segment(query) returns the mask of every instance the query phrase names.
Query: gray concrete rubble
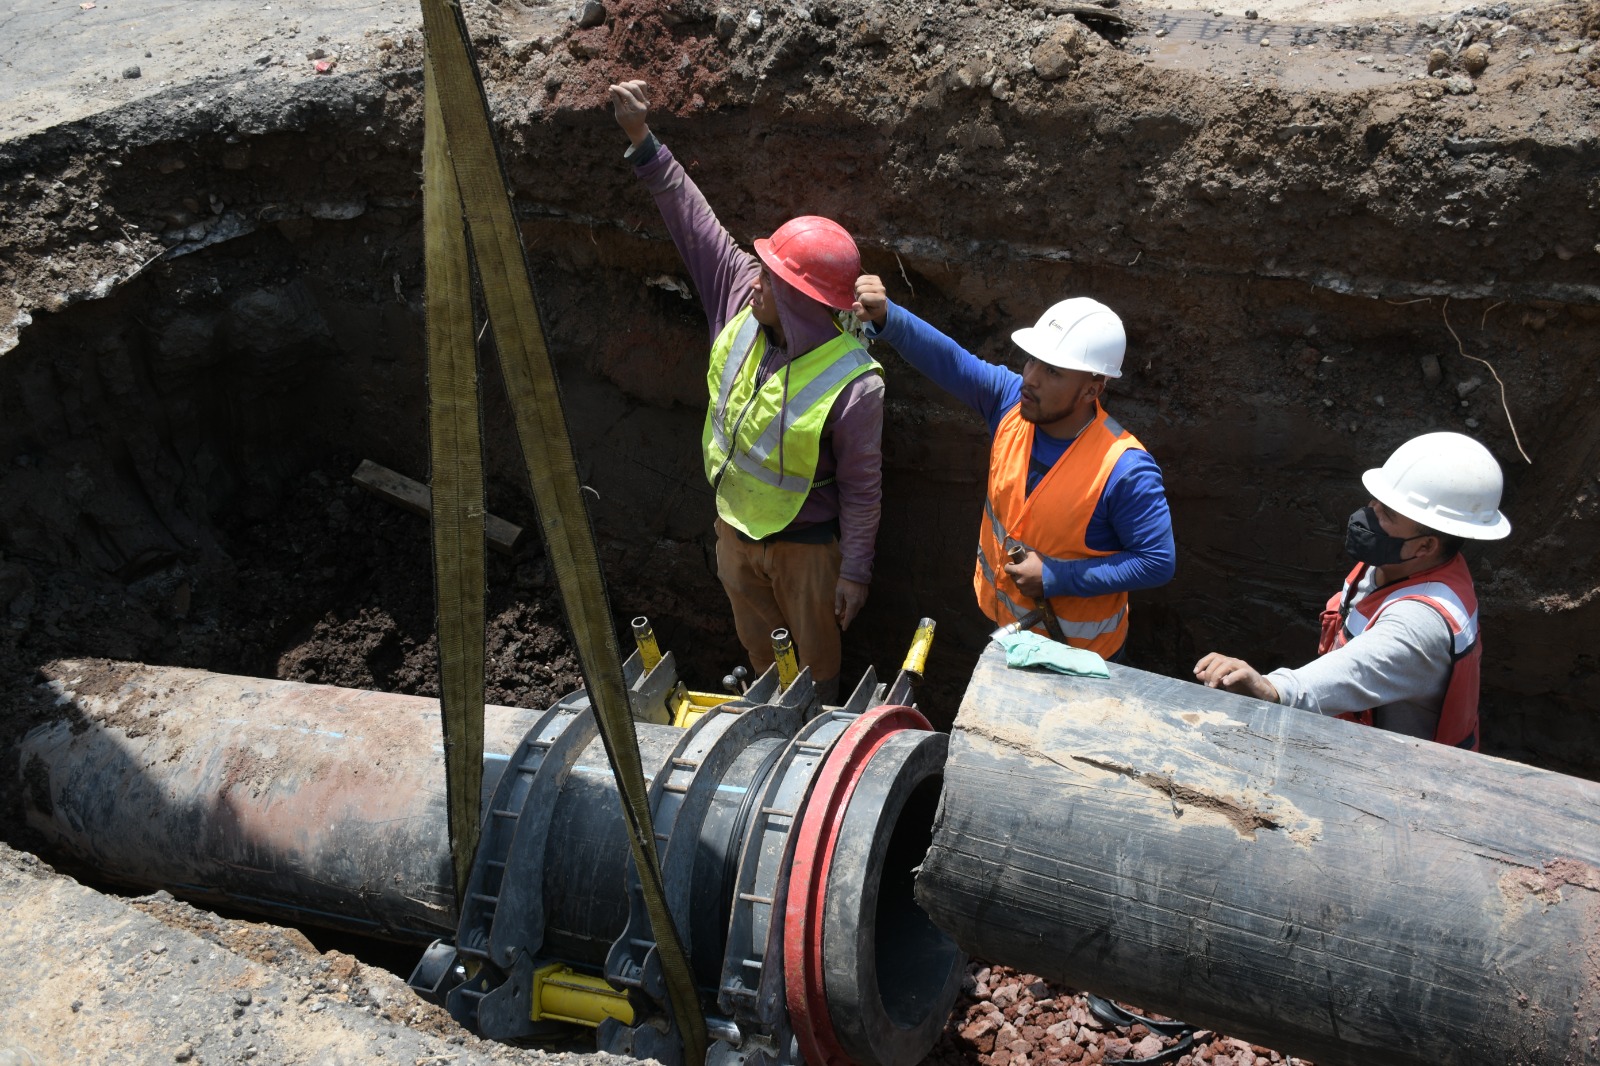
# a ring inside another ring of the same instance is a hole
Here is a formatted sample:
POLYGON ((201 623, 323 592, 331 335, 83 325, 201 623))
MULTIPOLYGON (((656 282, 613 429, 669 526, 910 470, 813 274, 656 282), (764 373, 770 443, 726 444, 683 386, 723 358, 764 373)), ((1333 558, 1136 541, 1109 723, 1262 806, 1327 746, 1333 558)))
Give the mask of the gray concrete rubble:
POLYGON ((15 0, 0 17, 0 66, 14 82, 0 97, 0 140, 7 140, 140 101, 153 101, 186 88, 248 75, 257 94, 267 85, 290 85, 335 73, 371 68, 380 61, 384 36, 416 29, 420 22, 418 5, 407 0, 329 0, 323 3, 210 0, 201 5, 175 0, 100 1, 92 3, 15 0))
POLYGON ((392 1063, 408 1066, 632 1062, 599 1055, 550 1054, 480 1040, 455 1026, 445 1012, 421 1003, 399 978, 334 951, 323 955, 293 931, 229 921, 174 901, 164 893, 131 900, 96 892, 57 872, 35 857, 0 844, 0 899, 6 900, 0 931, 0 1002, 6 1003, 0 1061, 10 1064, 239 1063, 316 1065, 392 1063))

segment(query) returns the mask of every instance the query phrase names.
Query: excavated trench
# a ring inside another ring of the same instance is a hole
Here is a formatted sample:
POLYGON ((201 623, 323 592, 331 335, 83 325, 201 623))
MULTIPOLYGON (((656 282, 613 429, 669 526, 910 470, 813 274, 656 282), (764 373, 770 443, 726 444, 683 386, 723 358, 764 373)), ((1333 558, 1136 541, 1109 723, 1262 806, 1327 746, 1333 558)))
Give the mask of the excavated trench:
MULTIPOLYGON (((849 226, 893 296, 992 361, 1013 358, 1008 333, 1066 294, 1090 294, 1119 310, 1129 330, 1128 369, 1107 404, 1161 462, 1176 524, 1179 570, 1171 585, 1134 596, 1130 661, 1178 677, 1210 649, 1242 655, 1265 668, 1310 658, 1319 606, 1340 579, 1343 517, 1364 500, 1357 476, 1409 436, 1440 428, 1472 433, 1502 460, 1514 536, 1471 555, 1483 605, 1485 751, 1587 776, 1599 776, 1600 488, 1600 88, 1594 53, 1600 6, 1561 3, 1329 25, 1123 8, 1131 27, 1008 2, 775 5, 759 21, 694 0, 612 0, 598 23, 551 6, 468 4, 476 37, 619 622, 645 613, 691 679, 712 688, 738 653, 712 557, 709 498, 699 463, 706 325, 648 196, 619 159, 625 142, 601 102, 608 81, 639 75, 654 84, 655 124, 738 239, 748 242, 795 213, 825 213, 849 226), (1468 42, 1489 42, 1487 68, 1467 70, 1468 42)), ((52 709, 35 704, 34 671, 55 657, 98 656, 426 694, 436 692, 427 522, 364 493, 349 480, 361 459, 426 478, 420 169, 422 50, 410 14, 319 46, 337 65, 313 75, 307 44, 247 33, 240 64, 59 123, 11 124, 0 148, 0 270, 10 302, 0 317, 0 798, 17 827, 16 736, 52 709)), ((923 703, 935 724, 948 724, 989 625, 973 605, 969 577, 987 459, 984 427, 887 350, 884 513, 870 603, 845 640, 845 675, 896 665, 920 615, 940 624, 923 703)), ((489 697, 495 702, 544 707, 578 681, 534 531, 514 557, 491 556, 489 697)), ((482 340, 491 512, 536 528, 488 339, 482 340)))

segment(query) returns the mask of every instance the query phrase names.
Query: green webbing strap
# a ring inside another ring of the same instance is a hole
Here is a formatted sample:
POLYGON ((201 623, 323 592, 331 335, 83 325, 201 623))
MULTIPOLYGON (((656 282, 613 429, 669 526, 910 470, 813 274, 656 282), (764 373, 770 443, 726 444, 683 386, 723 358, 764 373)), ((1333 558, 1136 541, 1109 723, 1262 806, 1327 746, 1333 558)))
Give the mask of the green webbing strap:
POLYGON ((479 836, 484 722, 485 586, 484 500, 471 277, 461 207, 430 67, 425 73, 424 200, 431 474, 431 506, 441 679, 440 698, 446 766, 448 820, 458 911, 463 903, 479 836))
POLYGON ((555 572, 591 702, 621 796, 632 853, 688 1066, 705 1062, 706 1035, 693 978, 666 901, 637 739, 595 544, 525 258, 491 128, 487 104, 460 9, 449 0, 422 0, 431 86, 447 137, 449 154, 522 451, 529 473, 550 563, 555 572))

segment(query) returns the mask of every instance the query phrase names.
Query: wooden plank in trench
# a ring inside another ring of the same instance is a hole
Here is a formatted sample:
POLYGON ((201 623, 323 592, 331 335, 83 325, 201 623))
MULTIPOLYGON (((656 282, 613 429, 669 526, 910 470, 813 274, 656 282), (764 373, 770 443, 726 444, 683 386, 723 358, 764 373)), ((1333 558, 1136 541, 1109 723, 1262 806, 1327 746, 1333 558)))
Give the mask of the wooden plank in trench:
MULTIPOLYGON (((427 486, 370 460, 363 460, 351 477, 355 483, 376 496, 426 518, 431 513, 431 492, 427 486)), ((523 528, 491 514, 485 516, 485 533, 490 546, 503 554, 512 555, 523 532, 523 528)))

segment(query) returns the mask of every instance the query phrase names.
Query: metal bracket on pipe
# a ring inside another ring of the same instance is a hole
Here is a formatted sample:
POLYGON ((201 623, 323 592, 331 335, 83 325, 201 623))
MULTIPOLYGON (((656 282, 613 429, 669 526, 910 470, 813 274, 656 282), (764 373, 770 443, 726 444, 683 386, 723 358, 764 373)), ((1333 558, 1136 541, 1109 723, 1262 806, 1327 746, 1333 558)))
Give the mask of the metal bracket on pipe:
POLYGON ((525 792, 514 834, 500 873, 511 875, 502 882, 488 943, 489 956, 501 967, 509 966, 513 960, 538 954, 545 939, 543 891, 548 830, 560 790, 584 750, 600 732, 586 697, 579 693, 562 700, 576 711, 557 735, 544 742, 546 751, 525 792))
POLYGON ((457 945, 465 956, 488 959, 504 970, 514 963, 518 948, 536 954, 543 931, 523 928, 508 936, 509 926, 523 922, 523 916, 532 914, 532 921, 542 927, 542 904, 538 897, 542 879, 522 877, 522 866, 512 867, 512 855, 521 839, 523 850, 542 845, 548 825, 552 799, 578 751, 597 733, 587 696, 581 691, 564 696, 535 724, 512 755, 485 810, 483 832, 458 924, 457 945), (557 752, 558 774, 544 773, 552 751, 557 752), (517 876, 506 880, 508 869, 517 869, 517 876), (519 898, 509 903, 505 897, 514 892, 519 898), (576 729, 569 728, 580 721, 587 724, 576 729), (530 817, 534 825, 523 824, 530 817))
MULTIPOLYGON (((667 901, 688 946, 691 934, 686 921, 699 824, 708 810, 714 790, 735 757, 761 736, 790 738, 801 728, 799 709, 776 704, 742 708, 737 701, 711 710, 685 732, 663 771, 651 784, 650 795, 667 901)), ((638 882, 629 875, 629 922, 609 953, 604 967, 606 978, 623 987, 636 988, 664 1005, 665 989, 638 882)))
POLYGON ((636 649, 623 664, 624 681, 627 688, 633 714, 636 719, 659 724, 671 723, 670 697, 679 680, 674 654, 669 650, 650 668, 646 670, 641 652, 636 649))
POLYGON ((773 1061, 788 1063, 790 1042, 784 1001, 782 955, 785 892, 794 848, 794 830, 816 774, 835 741, 858 716, 844 711, 833 711, 809 721, 786 749, 768 780, 740 857, 718 996, 719 1006, 751 1029, 765 1034, 774 1046, 773 1061))
POLYGON ((884 688, 877 680, 875 671, 870 665, 864 673, 862 678, 840 709, 850 714, 858 715, 884 702, 884 688))

